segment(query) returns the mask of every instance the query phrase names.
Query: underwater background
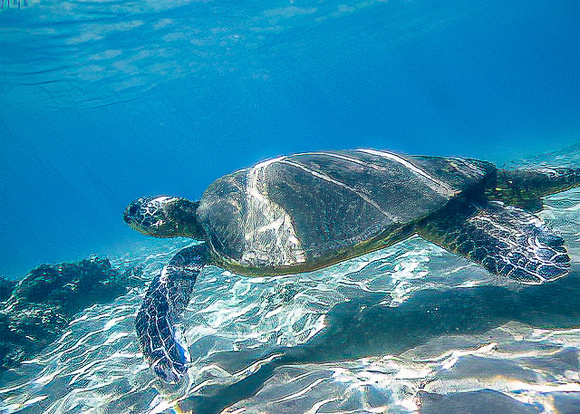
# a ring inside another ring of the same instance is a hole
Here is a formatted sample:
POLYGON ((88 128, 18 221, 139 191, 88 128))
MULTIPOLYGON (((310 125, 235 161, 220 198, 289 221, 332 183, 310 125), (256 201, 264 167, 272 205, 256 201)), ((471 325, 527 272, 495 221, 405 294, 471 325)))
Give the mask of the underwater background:
POLYGON ((573 263, 572 274, 559 282, 539 287, 502 286, 483 270, 415 237, 379 252, 314 273, 266 279, 247 279, 211 267, 200 279, 183 323, 194 364, 184 385, 164 388, 142 362, 132 322, 149 280, 187 240, 154 240, 138 234, 123 224, 122 211, 131 200, 142 195, 168 194, 197 199, 214 178, 273 156, 301 151, 369 147, 415 154, 476 157, 507 165, 580 165, 580 2, 572 1, 302 1, 0 0, 0 275, 17 280, 38 264, 77 260, 92 254, 108 256, 119 269, 144 264, 143 285, 107 305, 96 305, 80 313, 60 339, 37 358, 0 375, 0 413, 93 412, 299 413, 366 412, 425 413, 480 412, 531 413, 580 413, 580 309, 576 301, 580 287, 580 191, 570 191, 550 197, 541 216, 565 237, 573 263))

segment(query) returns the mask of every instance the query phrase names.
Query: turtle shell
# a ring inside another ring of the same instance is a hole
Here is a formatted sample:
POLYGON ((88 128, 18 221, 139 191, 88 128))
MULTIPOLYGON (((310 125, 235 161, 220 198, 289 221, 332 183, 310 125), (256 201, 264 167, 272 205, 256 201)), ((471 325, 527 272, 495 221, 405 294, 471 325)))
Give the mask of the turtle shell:
POLYGON ((489 162, 468 159, 416 156, 406 156, 384 151, 362 149, 349 151, 336 151, 305 153, 275 158, 217 179, 206 190, 197 209, 197 219, 205 231, 215 262, 219 265, 245 275, 270 275, 309 271, 322 267, 384 247, 407 237, 413 233, 415 223, 442 209, 452 199, 469 190, 482 192, 480 184, 496 170, 489 162))

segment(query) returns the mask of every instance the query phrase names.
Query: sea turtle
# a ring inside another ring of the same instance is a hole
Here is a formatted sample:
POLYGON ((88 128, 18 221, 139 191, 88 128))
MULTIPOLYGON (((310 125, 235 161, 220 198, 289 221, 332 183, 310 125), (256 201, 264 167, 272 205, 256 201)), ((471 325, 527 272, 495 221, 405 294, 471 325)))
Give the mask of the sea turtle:
POLYGON ((543 221, 531 212, 541 208, 540 197, 580 185, 580 170, 566 168, 526 170, 499 170, 489 162, 474 159, 400 155, 392 152, 367 149, 352 150, 303 153, 271 159, 221 177, 209 186, 199 201, 169 196, 144 197, 131 202, 124 213, 125 223, 144 234, 157 237, 183 236, 203 241, 176 254, 151 283, 136 319, 136 328, 142 350, 157 375, 169 382, 178 382, 185 374, 190 361, 189 353, 176 326, 191 295, 196 278, 205 265, 212 264, 239 274, 251 276, 280 275, 311 271, 394 244, 414 234, 481 265, 490 272, 526 284, 538 284, 565 276, 571 265, 562 238, 549 229, 543 221))

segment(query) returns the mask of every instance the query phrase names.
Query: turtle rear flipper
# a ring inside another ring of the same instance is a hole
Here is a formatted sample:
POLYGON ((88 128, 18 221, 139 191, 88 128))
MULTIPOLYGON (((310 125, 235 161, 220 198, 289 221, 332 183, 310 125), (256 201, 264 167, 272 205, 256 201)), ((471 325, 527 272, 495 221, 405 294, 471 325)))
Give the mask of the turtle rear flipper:
POLYGON ((537 167, 539 168, 503 169, 498 170, 496 185, 489 188, 486 192, 486 196, 491 200, 499 200, 507 204, 523 208, 529 211, 540 211, 543 207, 543 197, 580 186, 580 168, 555 167, 553 168, 547 167, 537 167))
POLYGON ((504 276, 524 284, 539 284, 557 279, 568 274, 570 267, 570 259, 563 244, 564 240, 554 232, 538 217, 517 207, 506 206, 499 202, 491 202, 482 206, 468 205, 459 203, 432 217, 419 227, 419 235, 451 252, 465 257, 481 265, 492 273, 504 276))

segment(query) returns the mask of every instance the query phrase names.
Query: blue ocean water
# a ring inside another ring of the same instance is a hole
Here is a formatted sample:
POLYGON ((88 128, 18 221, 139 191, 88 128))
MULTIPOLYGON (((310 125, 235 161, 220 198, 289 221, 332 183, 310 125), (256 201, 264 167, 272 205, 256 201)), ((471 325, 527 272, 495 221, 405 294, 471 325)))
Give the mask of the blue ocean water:
POLYGON ((580 126, 580 55, 578 49, 580 7, 576 1, 529 1, 524 4, 499 1, 268 1, 110 1, 20 0, 20 5, 4 0, 0 21, 0 149, 1 193, 0 275, 18 277, 40 263, 80 258, 92 253, 123 252, 142 239, 123 224, 120 213, 130 200, 144 194, 174 194, 196 199, 214 178, 269 157, 307 150, 370 147, 420 154, 433 154, 478 157, 501 163, 536 153, 559 149, 578 141, 580 126))
MULTIPOLYGON (((122 222, 122 211, 130 200, 145 194, 170 194, 196 199, 216 177, 272 156, 308 150, 372 147, 417 154, 478 157, 500 164, 563 149, 580 142, 580 4, 576 1, 313 1, 258 1, 3 0, 0 16, 0 275, 17 278, 41 263, 79 259, 93 253, 109 255, 121 267, 143 262, 147 276, 153 276, 186 241, 155 241, 135 233, 122 222)), ((109 305, 97 305, 80 314, 58 342, 39 357, 0 377, 0 412, 196 412, 200 413, 397 412, 449 412, 449 407, 469 407, 478 413, 499 405, 508 412, 579 412, 580 311, 574 305, 578 284, 580 195, 573 191, 551 197, 541 215, 565 236, 575 266, 566 281, 541 290, 498 287, 485 271, 416 238, 382 251, 315 273, 290 277, 248 280, 212 267, 200 280, 185 318, 186 338, 196 359, 185 384, 173 390, 159 385, 141 358, 133 331, 133 318, 145 289, 135 290, 109 305), (492 299, 511 306, 491 308, 492 299), (474 315, 467 322, 456 315, 474 315)), ((580 165, 578 146, 552 157, 541 157, 533 161, 580 165)))

